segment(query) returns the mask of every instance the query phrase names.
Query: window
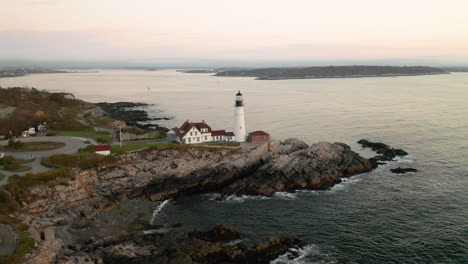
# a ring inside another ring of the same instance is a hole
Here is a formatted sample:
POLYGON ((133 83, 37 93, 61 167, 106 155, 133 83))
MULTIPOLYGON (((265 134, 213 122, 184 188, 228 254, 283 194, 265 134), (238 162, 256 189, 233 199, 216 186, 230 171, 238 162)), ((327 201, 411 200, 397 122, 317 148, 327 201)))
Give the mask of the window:
POLYGON ((191 138, 188 138, 188 142, 190 143, 191 142, 191 138))
POLYGON ((207 140, 207 136, 204 136, 204 140, 207 140))
POLYGON ((200 137, 197 137, 197 141, 200 141, 200 137))
POLYGON ((192 136, 192 132, 190 132, 190 136, 192 136))

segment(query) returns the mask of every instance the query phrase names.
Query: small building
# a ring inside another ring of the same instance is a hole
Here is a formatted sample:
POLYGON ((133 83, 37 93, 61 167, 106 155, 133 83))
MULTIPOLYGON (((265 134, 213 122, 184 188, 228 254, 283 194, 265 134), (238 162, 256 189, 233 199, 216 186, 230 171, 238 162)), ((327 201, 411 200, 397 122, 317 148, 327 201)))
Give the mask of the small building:
POLYGON ((46 132, 47 130, 47 126, 45 122, 43 124, 39 124, 38 127, 38 132, 46 132))
POLYGON ((105 145, 96 145, 95 148, 95 152, 96 154, 105 155, 105 156, 110 155, 111 147, 111 145, 107 144, 105 145))
POLYGON ((248 135, 248 141, 252 143, 268 142, 270 139, 270 135, 267 133, 263 131, 253 131, 255 132, 250 132, 248 135))
POLYGON ((217 141, 221 142, 228 141, 234 141, 235 136, 233 132, 227 132, 224 130, 214 130, 216 131, 212 131, 211 135, 212 137, 212 141, 217 141))
POLYGON ((204 121, 195 123, 187 121, 180 127, 176 127, 172 129, 168 136, 175 136, 175 140, 180 143, 185 144, 196 144, 208 142, 219 141, 234 141, 234 132, 227 132, 224 130, 214 130, 206 123, 204 121))
POLYGON ((33 127, 31 128, 29 128, 28 131, 29 135, 35 135, 36 133, 35 128, 33 127))

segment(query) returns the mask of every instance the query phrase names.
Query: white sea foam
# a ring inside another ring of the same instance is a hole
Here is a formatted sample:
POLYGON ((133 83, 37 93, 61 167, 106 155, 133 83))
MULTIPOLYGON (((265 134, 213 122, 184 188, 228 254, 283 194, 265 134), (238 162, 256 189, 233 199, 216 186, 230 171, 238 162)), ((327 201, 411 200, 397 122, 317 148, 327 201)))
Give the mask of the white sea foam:
POLYGON ((146 235, 147 234, 162 234, 166 233, 172 229, 170 228, 160 228, 158 229, 145 230, 142 232, 146 235))
POLYGON ((153 212, 153 213, 151 221, 152 225, 154 223, 157 216, 164 208, 171 200, 172 199, 169 199, 164 201, 159 205, 157 206, 153 212))
POLYGON ((206 194, 202 194, 203 197, 207 197, 208 199, 208 200, 212 201, 216 201, 222 198, 222 195, 218 193, 208 193, 206 194))
POLYGON ((313 245, 307 245, 302 248, 292 248, 286 253, 280 256, 276 259, 270 262, 270 264, 314 264, 336 263, 335 261, 323 260, 321 257, 320 260, 313 260, 318 258, 316 257, 322 255, 322 254, 317 246, 312 244, 313 245))
POLYGON ((298 198, 296 194, 295 193, 285 192, 275 192, 274 195, 274 197, 286 200, 293 200, 298 198))
POLYGON ((410 160, 410 156, 406 156, 402 157, 396 157, 394 160, 394 162, 399 163, 415 163, 415 161, 411 159, 410 160))
POLYGON ((352 185, 356 183, 361 181, 362 179, 360 176, 364 174, 360 174, 347 178, 341 178, 342 182, 338 184, 336 184, 331 188, 328 190, 324 191, 324 193, 329 194, 333 194, 340 191, 347 191, 350 187, 352 185))
POLYGON ((247 200, 266 200, 270 199, 270 197, 262 196, 244 195, 229 195, 231 196, 227 196, 223 201, 220 202, 228 202, 241 203, 246 201, 247 200))
POLYGON ((297 195, 316 195, 320 194, 320 191, 314 190, 296 190, 295 193, 297 195))
POLYGON ((236 239, 238 240, 233 240, 228 243, 230 245, 236 245, 242 242, 242 239, 236 239))

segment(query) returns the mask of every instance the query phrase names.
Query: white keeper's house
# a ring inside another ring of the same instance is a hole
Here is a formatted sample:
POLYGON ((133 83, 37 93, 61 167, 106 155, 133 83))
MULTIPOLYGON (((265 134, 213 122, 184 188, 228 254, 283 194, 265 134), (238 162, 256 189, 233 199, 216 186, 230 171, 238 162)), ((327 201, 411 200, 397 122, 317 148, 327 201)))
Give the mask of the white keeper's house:
POLYGON ((234 141, 234 137, 235 137, 233 132, 227 132, 224 130, 212 130, 210 126, 203 121, 195 123, 188 120, 180 127, 173 128, 169 133, 174 134, 177 142, 185 144, 195 144, 209 142, 218 141, 222 142, 227 141, 234 141))

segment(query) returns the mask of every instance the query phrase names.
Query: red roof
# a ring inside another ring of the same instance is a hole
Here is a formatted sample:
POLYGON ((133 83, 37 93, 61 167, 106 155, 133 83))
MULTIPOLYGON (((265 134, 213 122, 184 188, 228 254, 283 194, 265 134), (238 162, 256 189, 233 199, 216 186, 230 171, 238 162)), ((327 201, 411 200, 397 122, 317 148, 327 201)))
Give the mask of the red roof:
POLYGON ((211 135, 214 136, 234 136, 234 133, 232 132, 227 132, 224 130, 215 130, 217 131, 212 131, 211 135))
POLYGON ((96 145, 95 147, 95 151, 110 151, 111 149, 111 145, 96 145))
POLYGON ((209 131, 205 132, 208 133, 212 132, 212 130, 210 126, 203 121, 195 123, 187 121, 185 121, 183 125, 179 128, 176 127, 172 129, 176 134, 179 138, 183 138, 192 128, 192 127, 196 127, 201 133, 201 129, 205 128, 209 131))
POLYGON ((181 131, 187 131, 191 128, 191 124, 188 120, 184 122, 184 123, 180 128, 181 131))
POLYGON ((211 134, 213 136, 224 136, 226 132, 225 130, 215 130, 217 131, 212 131, 211 134))
POLYGON ((210 126, 208 125, 203 121, 204 122, 194 123, 192 124, 199 129, 201 132, 201 129, 206 128, 204 129, 208 129, 208 132, 211 132, 212 130, 210 126))
POLYGON ((269 136, 269 134, 263 131, 252 131, 254 132, 250 132, 249 135, 250 136, 269 136))
POLYGON ((181 138, 182 138, 182 133, 181 133, 179 128, 175 127, 171 129, 176 133, 176 135, 181 138))

